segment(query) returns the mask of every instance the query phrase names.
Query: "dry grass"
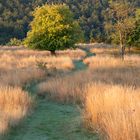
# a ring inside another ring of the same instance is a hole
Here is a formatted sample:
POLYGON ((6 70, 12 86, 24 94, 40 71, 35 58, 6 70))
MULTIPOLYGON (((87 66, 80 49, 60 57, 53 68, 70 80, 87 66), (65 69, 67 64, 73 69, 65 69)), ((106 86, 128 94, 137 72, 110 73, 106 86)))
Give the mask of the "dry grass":
POLYGON ((139 111, 140 103, 139 104, 140 96, 140 89, 134 89, 131 87, 127 87, 111 85, 101 84, 97 84, 93 83, 88 86, 83 115, 84 115, 85 123, 87 127, 92 129, 95 130, 101 134, 103 139, 114 140, 136 140, 140 139, 140 133, 139 135, 140 127, 140 109, 139 111))
POLYGON ((92 62, 89 63, 90 70, 79 72, 73 73, 75 74, 57 76, 44 82, 39 85, 39 92, 44 95, 46 94, 50 94, 50 96, 58 100, 65 101, 71 101, 75 100, 80 99, 83 93, 83 90, 86 84, 92 82, 99 82, 107 84, 112 84, 116 85, 129 86, 139 87, 140 85, 140 81, 139 77, 140 73, 139 57, 137 55, 136 57, 132 56, 133 57, 126 57, 126 61, 124 62, 123 63, 120 59, 109 57, 103 58, 105 57, 100 58, 98 57, 88 58, 88 60, 92 62))
POLYGON ((106 55, 119 55, 120 53, 119 47, 94 47, 89 50, 93 53, 96 53, 96 55, 103 55, 101 56, 106 55))
MULTIPOLYGON (((4 46, 6 47, 1 47, 0 50, 0 55, 4 52, 6 52, 10 54, 12 51, 12 55, 13 54, 17 56, 27 57, 31 56, 42 57, 47 57, 51 56, 51 53, 48 51, 44 51, 30 50, 23 47, 15 47, 17 46, 10 47, 4 46)), ((59 56, 64 57, 70 57, 72 59, 81 59, 86 56, 86 52, 81 49, 68 49, 66 50, 56 51, 56 56, 61 57, 59 56)))
POLYGON ((121 61, 119 58, 109 57, 98 57, 88 58, 84 60, 85 63, 89 65, 90 70, 93 71, 94 79, 95 82, 101 82, 109 84, 115 84, 131 86, 139 87, 140 85, 140 81, 139 77, 140 73, 140 56, 134 55, 132 56, 127 56, 125 57, 125 61, 121 61))
POLYGON ((71 50, 57 51, 56 52, 56 56, 58 57, 52 57, 49 51, 43 51, 29 50, 23 47, 9 47, 9 48, 5 46, 5 47, 0 48, 0 60, 1 64, 0 69, 3 70, 4 68, 8 69, 12 69, 14 65, 15 68, 35 67, 39 64, 38 63, 46 64, 47 67, 56 67, 54 68, 65 70, 72 69, 74 68, 73 61, 74 60, 78 60, 83 58, 86 56, 86 52, 80 49, 71 50))
POLYGON ((114 47, 117 47, 109 44, 105 44, 105 43, 89 43, 89 44, 83 44, 83 43, 82 44, 77 44, 78 47, 82 49, 85 49, 91 51, 91 52, 96 53, 96 51, 95 50, 99 50, 97 51, 98 54, 98 51, 101 52, 104 52, 100 50, 112 50, 114 47), (94 49, 95 49, 95 50, 94 49))
MULTIPOLYGON (((40 96, 48 96, 52 99, 57 101, 66 102, 78 103, 83 104, 83 114, 84 120, 86 127, 90 128, 100 133, 103 139, 114 140, 136 140, 140 139, 139 131, 140 131, 139 107, 140 105, 139 101, 140 99, 140 77, 140 56, 136 55, 130 56, 126 56, 124 63, 118 58, 112 57, 107 53, 104 55, 97 55, 96 57, 92 57, 84 59, 83 62, 89 66, 89 69, 86 71, 82 71, 73 73, 57 75, 54 77, 48 77, 46 81, 38 85, 38 92, 40 96)), ((1 111, 0 115, 4 117, 0 117, 0 128, 3 132, 10 124, 13 125, 17 123, 22 117, 24 117, 30 108, 30 104, 31 100, 29 96, 18 88, 16 86, 20 87, 31 80, 39 78, 45 76, 44 68, 53 68, 65 70, 70 70, 74 68, 72 59, 81 59, 85 57, 85 52, 80 50, 76 52, 70 51, 72 52, 66 51, 57 52, 57 57, 51 57, 49 53, 45 51, 44 52, 24 50, 18 50, 14 49, 14 51, 8 50, 2 50, 0 53, 0 78, 2 79, 0 83, 1 86, 0 91, 0 105, 1 111), (14 107, 19 105, 19 111, 15 111, 14 107), (13 105, 13 106, 9 112, 9 107, 13 105), (9 117, 5 117, 6 114, 9 117), (13 94, 8 94, 11 92, 13 94), (1 93, 6 93, 4 95, 1 93)), ((105 52, 100 52, 103 54, 105 52)))
POLYGON ((110 56, 100 56, 84 59, 84 63, 88 64, 90 69, 93 71, 93 81, 87 87, 85 98, 85 103, 83 116, 86 127, 96 131, 100 134, 102 139, 113 140, 136 140, 140 139, 139 130, 140 132, 140 121, 139 117, 140 111, 139 112, 140 102, 139 104, 140 96, 140 77, 139 79, 140 73, 140 56, 136 55, 126 56, 123 63, 119 58, 115 58, 110 56))
MULTIPOLYGON (((110 55, 119 56, 121 52, 121 48, 120 50, 119 46, 113 46, 105 44, 96 44, 89 48, 89 49, 91 52, 96 54, 97 55, 102 55, 100 56, 106 55, 110 55)), ((129 51, 129 48, 126 48, 125 51, 126 54, 139 54, 140 53, 140 49, 136 47, 132 47, 129 51)))
POLYGON ((44 82, 39 84, 38 87, 38 91, 39 95, 44 96, 49 95, 51 99, 52 99, 63 102, 69 102, 78 103, 82 101, 83 101, 85 95, 83 93, 85 85, 86 84, 90 82, 92 78, 91 73, 90 71, 84 72, 86 71, 77 72, 73 74, 67 75, 63 75, 52 78, 44 82))
POLYGON ((84 63, 88 65, 89 65, 89 67, 93 69, 94 68, 95 69, 101 67, 99 68, 104 67, 115 67, 119 66, 119 68, 122 64, 123 66, 125 62, 124 63, 121 59, 107 56, 102 57, 104 56, 95 56, 97 57, 94 56, 92 57, 90 57, 83 60, 84 63))
POLYGON ((0 78, 2 79, 0 83, 2 84, 6 84, 14 86, 21 86, 27 82, 32 80, 34 79, 38 79, 43 76, 48 69, 55 68, 61 70, 70 70, 74 68, 74 65, 72 59, 69 57, 61 56, 59 57, 45 56, 45 52, 31 51, 24 50, 20 51, 16 50, 17 51, 13 51, 9 50, 11 51, 5 51, 1 53, 0 54, 0 64, 1 62, 0 69, 0 78))
POLYGON ((32 100, 27 93, 23 91, 19 88, 15 87, 15 88, 3 86, 1 86, 0 89, 0 134, 5 132, 9 127, 9 126, 13 126, 17 125, 17 124, 22 118, 26 116, 30 109, 31 108, 32 100))
POLYGON ((123 61, 119 58, 118 58, 111 56, 108 55, 104 56, 97 56, 89 57, 83 60, 84 63, 88 65, 90 65, 88 66, 92 69, 101 68, 115 67, 117 68, 118 66, 118 68, 123 66, 124 67, 131 66, 132 68, 132 66, 136 67, 134 66, 139 66, 140 64, 140 56, 138 55, 133 55, 129 56, 127 55, 125 56, 125 60, 123 61))
POLYGON ((60 56, 62 57, 49 57, 37 59, 36 62, 41 63, 43 62, 46 66, 48 68, 54 68, 55 66, 56 69, 63 70, 70 70, 74 68, 74 65, 72 59, 69 57, 64 57, 60 56))
POLYGON ((139 117, 140 111, 139 112, 140 102, 139 104, 140 96, 140 77, 139 79, 140 73, 140 57, 137 55, 130 56, 126 56, 123 63, 119 58, 111 57, 112 56, 98 57, 100 56, 85 59, 84 63, 88 64, 90 69, 86 71, 79 72, 69 75, 64 75, 52 78, 47 81, 40 84, 38 88, 40 95, 44 96, 49 94, 50 97, 58 101, 67 102, 82 103, 84 104, 83 109, 83 113, 84 123, 86 127, 90 128, 90 129, 99 133, 102 139, 115 140, 136 140, 140 139, 139 130, 140 132, 140 121, 139 117))
POLYGON ((69 50, 61 51, 57 51, 56 53, 59 57, 59 55, 62 56, 68 56, 73 59, 76 60, 78 60, 84 58, 86 56, 86 52, 81 49, 77 49, 73 50, 69 50))
POLYGON ((7 46, 3 45, 5 46, 0 45, 0 50, 4 50, 3 51, 8 50, 12 50, 13 51, 18 50, 22 50, 26 49, 22 46, 7 46))
POLYGON ((0 80, 0 85, 15 86, 21 87, 28 83, 28 82, 33 80, 37 80, 44 76, 45 74, 45 72, 39 69, 25 68, 27 69, 20 69, 10 70, 6 72, 2 73, 1 73, 0 77, 1 81, 0 80))
POLYGON ((42 55, 41 56, 37 55, 32 55, 28 56, 27 54, 27 56, 23 54, 22 56, 22 54, 18 55, 20 54, 5 53, 3 55, 2 53, 0 60, 1 64, 0 69, 7 69, 5 70, 9 69, 13 69, 14 66, 15 69, 19 68, 23 68, 21 69, 29 67, 32 68, 36 68, 38 64, 39 63, 43 63, 47 65, 47 67, 56 67, 58 69, 67 69, 65 70, 69 69, 73 69, 74 67, 72 60, 70 57, 61 57, 63 56, 58 57, 54 57, 50 56, 50 57, 48 56, 46 57, 42 55))
POLYGON ((65 51, 57 52, 57 57, 52 57, 48 51, 36 51, 28 50, 22 47, 13 47, 7 48, 9 47, 5 47, 0 49, 0 102, 0 134, 5 132, 9 127, 17 124, 21 119, 27 115, 30 109, 32 102, 32 100, 30 96, 25 92, 20 89, 26 84, 33 80, 38 80, 43 77, 45 77, 48 73, 53 72, 57 73, 57 71, 52 71, 52 67, 54 69, 66 71, 74 68, 73 61, 72 59, 80 59, 85 56, 85 52, 80 51, 82 50, 69 51, 65 51))

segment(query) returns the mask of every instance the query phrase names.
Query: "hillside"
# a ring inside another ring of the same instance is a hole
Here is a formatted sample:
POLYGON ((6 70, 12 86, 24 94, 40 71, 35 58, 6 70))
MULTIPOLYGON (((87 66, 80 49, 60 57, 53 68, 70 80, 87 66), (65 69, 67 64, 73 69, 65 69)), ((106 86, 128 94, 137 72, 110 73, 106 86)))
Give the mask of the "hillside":
MULTIPOLYGON (((110 0, 99 0, 101 1, 93 0, 43 0, 34 0, 36 1, 28 0, 10 0, 4 1, 6 0, 1 0, 0 3, 0 44, 4 44, 8 42, 10 38, 17 37, 15 38, 23 39, 26 35, 26 34, 29 29, 29 24, 32 19, 32 10, 39 5, 41 5, 47 2, 51 4, 52 3, 66 3, 70 8, 73 11, 75 19, 77 19, 79 22, 84 32, 86 41, 88 41, 93 38, 98 41, 103 41, 106 39, 105 32, 104 24, 107 14, 106 16, 105 12, 108 7, 108 1, 110 0)), ((134 4, 136 7, 140 7, 140 2, 139 0, 135 0, 134 4)), ((128 0, 126 1, 132 2, 132 0, 128 0)))

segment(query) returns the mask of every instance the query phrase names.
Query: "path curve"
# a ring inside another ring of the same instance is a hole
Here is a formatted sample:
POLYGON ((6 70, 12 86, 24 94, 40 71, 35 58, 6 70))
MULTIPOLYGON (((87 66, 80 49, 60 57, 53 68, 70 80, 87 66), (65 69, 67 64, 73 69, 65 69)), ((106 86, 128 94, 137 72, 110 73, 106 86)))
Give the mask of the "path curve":
MULTIPOLYGON (((2 138, 0 138, 2 140, 98 140, 98 138, 95 134, 91 133, 90 133, 81 126, 81 120, 80 113, 77 107, 73 105, 63 104, 58 103, 44 99, 37 97, 37 103, 36 108, 35 108, 33 113, 29 116, 19 125, 15 128, 11 129, 9 133, 5 136, 2 138)), ((26 90, 33 95, 37 94, 37 83, 32 83, 26 90)), ((82 61, 75 61, 76 69, 75 71, 86 69, 87 66, 82 61)), ((87 52, 87 58, 89 55, 89 51, 85 51, 87 52)))

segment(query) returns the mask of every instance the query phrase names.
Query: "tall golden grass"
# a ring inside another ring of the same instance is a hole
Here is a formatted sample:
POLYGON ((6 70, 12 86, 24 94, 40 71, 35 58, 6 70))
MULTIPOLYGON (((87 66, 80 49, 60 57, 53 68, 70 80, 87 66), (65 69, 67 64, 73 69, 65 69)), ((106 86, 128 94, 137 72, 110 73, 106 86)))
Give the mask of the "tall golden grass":
POLYGON ((87 93, 85 101, 84 112, 83 114, 85 122, 85 125, 93 130, 95 130, 101 134, 102 138, 102 139, 115 140, 136 140, 140 139, 140 109, 139 111, 140 104, 139 99, 140 101, 140 89, 135 89, 132 87, 128 87, 117 85, 108 85, 99 83, 97 84, 94 83, 89 85, 87 89, 87 93))
POLYGON ((32 101, 31 97, 25 92, 20 89, 22 88, 17 87, 1 86, 0 89, 0 134, 5 133, 5 131, 7 131, 10 126, 15 126, 22 118, 26 116, 30 109, 31 109, 32 101))
POLYGON ((98 57, 100 56, 85 59, 84 62, 84 63, 88 64, 90 70, 93 71, 94 79, 95 82, 103 82, 109 84, 117 84, 131 86, 139 87, 140 85, 140 81, 139 77, 140 73, 140 56, 136 55, 132 55, 134 56, 127 56, 125 57, 125 61, 120 60, 119 58, 112 57, 106 56, 108 57, 98 57))
POLYGON ((83 58, 87 55, 86 52, 81 49, 77 49, 71 50, 67 49, 69 50, 57 51, 56 53, 59 57, 59 55, 62 56, 68 56, 73 59, 76 60, 82 59, 83 58))
POLYGON ((127 55, 126 54, 125 59, 123 62, 120 58, 107 55, 103 56, 97 55, 98 56, 89 57, 84 59, 83 62, 89 66, 91 68, 97 68, 106 67, 104 68, 113 67, 117 67, 115 68, 119 67, 118 68, 122 66, 124 67, 131 66, 139 66, 140 64, 140 56, 138 55, 129 55, 131 56, 127 55))
POLYGON ((120 59, 112 57, 93 57, 93 59, 89 58, 86 59, 89 60, 89 67, 91 68, 86 71, 75 72, 74 74, 66 75, 61 75, 48 80, 38 85, 40 86, 38 86, 40 94, 48 94, 46 93, 52 94, 50 95, 57 98, 55 99, 66 100, 71 100, 70 97, 73 98, 81 96, 82 91, 84 87, 87 83, 94 82, 101 82, 107 84, 124 85, 138 87, 140 86, 140 81, 139 77, 140 73, 139 57, 138 56, 134 57, 128 57, 123 63, 120 59))
POLYGON ((44 96, 49 95, 50 98, 58 101, 65 102, 79 103, 79 102, 83 101, 85 95, 83 94, 85 85, 86 84, 90 82, 92 78, 91 73, 90 71, 83 71, 79 72, 75 72, 74 74, 68 74, 70 75, 64 74, 60 76, 57 76, 43 82, 38 85, 38 91, 39 95, 44 96))
POLYGON ((93 47, 89 50, 93 53, 96 53, 96 55, 103 55, 101 56, 106 55, 119 55, 120 54, 119 47, 120 46, 116 47, 93 47))
POLYGON ((27 84, 33 80, 37 80, 41 78, 46 76, 46 73, 51 72, 48 70, 54 68, 66 71, 64 70, 70 70, 74 68, 73 61, 73 59, 78 59, 84 56, 85 54, 84 52, 80 50, 72 51, 65 51, 57 52, 57 57, 52 57, 48 51, 38 51, 28 50, 22 47, 21 48, 15 47, 3 47, 5 48, 0 48, 0 99, 0 134, 5 133, 11 125, 12 126, 17 125, 19 121, 27 115, 31 107, 32 103, 32 98, 25 92, 21 90, 24 85, 27 84))
POLYGON ((93 72, 94 77, 93 82, 88 85, 85 92, 85 105, 83 111, 84 122, 87 127, 97 132, 101 135, 101 139, 114 140, 136 140, 140 139, 139 130, 140 132, 140 121, 139 117, 140 113, 139 109, 140 103, 139 104, 140 96, 140 77, 139 79, 140 71, 140 57, 136 55, 134 56, 126 56, 124 61, 122 62, 120 59, 109 56, 106 57, 98 56, 92 59, 88 58, 83 61, 90 66, 89 67, 93 72))
MULTIPOLYGON (((51 53, 49 51, 45 51, 31 50, 27 49, 23 47, 1 47, 0 50, 0 55, 6 52, 7 54, 8 52, 8 56, 10 54, 14 54, 15 57, 15 54, 18 58, 19 56, 26 57, 34 56, 39 57, 47 57, 51 56, 51 53)), ((66 50, 56 51, 56 56, 59 57, 59 56, 64 57, 70 57, 72 59, 81 59, 86 56, 86 52, 81 49, 68 49, 66 50)))
MULTIPOLYGON (((43 82, 38 85, 38 94, 42 96, 48 96, 52 99, 58 101, 65 102, 80 103, 83 111, 82 112, 83 117, 85 126, 96 132, 100 134, 102 139, 115 140, 136 140, 140 139, 139 131, 140 131, 139 107, 140 105, 139 101, 140 99, 140 56, 136 55, 130 56, 126 56, 124 62, 117 58, 106 55, 98 55, 95 57, 90 57, 83 60, 84 63, 88 65, 89 70, 72 73, 62 73, 53 77, 48 77, 46 81, 43 82)), ((32 101, 31 97, 25 92, 21 90, 22 86, 27 83, 31 80, 38 79, 41 77, 45 77, 45 73, 43 67, 49 68, 53 68, 67 70, 74 68, 73 59, 83 59, 86 55, 84 51, 78 50, 77 52, 73 51, 63 51, 57 52, 57 57, 50 56, 49 52, 45 51, 43 52, 27 50, 23 49, 19 50, 14 49, 12 50, 5 49, 0 51, 0 80, 1 78, 0 85, 0 131, 3 132, 10 126, 17 124, 19 120, 23 118, 27 114, 30 109, 32 101)))
MULTIPOLYGON (((115 45, 113 46, 106 44, 104 44, 98 43, 93 45, 89 48, 90 52, 95 53, 97 54, 95 55, 102 55, 100 56, 107 55, 112 55, 119 56, 121 54, 121 50, 120 47, 115 45)), ((127 47, 125 50, 125 53, 128 54, 139 54, 140 53, 140 49, 137 47, 131 47, 131 49, 127 47)))
POLYGON ((73 74, 69 75, 64 75, 59 77, 55 77, 38 85, 38 89, 41 95, 49 94, 51 98, 56 99, 54 100, 65 102, 63 101, 78 103, 82 104, 83 116, 84 121, 84 125, 90 129, 99 133, 102 139, 115 140, 136 140, 140 139, 139 130, 140 132, 140 121, 139 117, 140 112, 139 110, 140 102, 139 104, 140 96, 140 77, 139 79, 140 71, 140 57, 136 55, 134 56, 126 56, 124 62, 118 58, 113 57, 109 56, 103 57, 98 57, 100 56, 85 59, 84 62, 89 65, 89 69, 87 71, 77 72, 73 74))
POLYGON ((19 55, 15 54, 13 54, 5 53, 1 55, 0 60, 1 64, 0 68, 3 70, 13 69, 14 66, 15 70, 17 68, 24 68, 28 67, 32 68, 37 67, 37 63, 40 62, 41 62, 47 65, 47 67, 54 67, 58 69, 73 69, 74 67, 72 59, 70 57, 62 56, 57 57, 49 56, 43 56, 35 55, 25 56, 22 54, 19 55))
POLYGON ((1 80, 0 83, 2 84, 6 84, 14 86, 21 86, 27 82, 30 81, 34 79, 38 79, 44 75, 45 73, 44 68, 43 70, 41 66, 42 66, 46 68, 46 70, 53 68, 54 68, 62 70, 70 70, 74 68, 74 65, 72 60, 70 57, 62 56, 57 57, 47 56, 48 52, 46 51, 41 51, 23 50, 14 50, 16 51, 11 50, 7 50, 3 51, 2 49, 2 53, 0 50, 0 64, 1 62, 0 69, 0 76, 1 80))
POLYGON ((113 67, 117 67, 118 66, 119 67, 124 66, 124 65, 126 61, 122 61, 121 59, 113 57, 107 56, 97 56, 95 57, 94 55, 93 57, 89 57, 83 60, 83 62, 89 66, 91 68, 97 68, 106 67, 104 68, 113 67))
POLYGON ((11 87, 16 86, 21 87, 28 83, 28 82, 33 80, 37 80, 44 76, 45 74, 46 73, 42 70, 33 68, 27 68, 25 69, 15 69, 7 71, 3 73, 2 72, 0 76, 1 82, 0 80, 0 85, 4 85, 13 86, 11 87))

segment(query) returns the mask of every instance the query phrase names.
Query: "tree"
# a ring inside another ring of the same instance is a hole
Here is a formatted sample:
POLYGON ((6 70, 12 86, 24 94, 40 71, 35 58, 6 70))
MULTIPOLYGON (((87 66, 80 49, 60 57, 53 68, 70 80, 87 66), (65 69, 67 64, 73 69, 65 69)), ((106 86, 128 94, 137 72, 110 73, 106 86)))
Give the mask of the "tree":
POLYGON ((51 5, 45 4, 46 5, 36 8, 35 11, 33 13, 34 18, 32 22, 31 23, 31 30, 28 32, 27 37, 25 40, 25 42, 29 48, 36 49, 44 50, 48 50, 51 51, 52 54, 55 54, 55 51, 58 50, 62 50, 68 48, 73 48, 75 43, 76 43, 80 40, 82 36, 82 32, 80 29, 80 27, 77 21, 74 20, 72 12, 68 9, 70 8, 64 4, 51 5))
POLYGON ((111 36, 114 40, 115 38, 116 43, 119 43, 120 45, 121 51, 121 55, 122 59, 124 59, 125 49, 127 42, 127 36, 135 27, 135 21, 136 23, 135 16, 135 9, 130 3, 122 1, 118 2, 111 2, 108 10, 110 17, 110 22, 107 27, 111 27, 109 28, 110 30, 111 36))
POLYGON ((132 45, 140 47, 140 9, 139 7, 136 11, 136 26, 132 32, 131 31, 129 35, 128 33, 127 43, 130 47, 129 46, 129 50, 132 45))

